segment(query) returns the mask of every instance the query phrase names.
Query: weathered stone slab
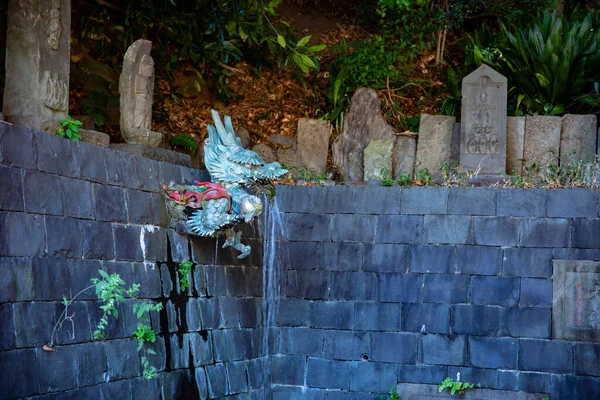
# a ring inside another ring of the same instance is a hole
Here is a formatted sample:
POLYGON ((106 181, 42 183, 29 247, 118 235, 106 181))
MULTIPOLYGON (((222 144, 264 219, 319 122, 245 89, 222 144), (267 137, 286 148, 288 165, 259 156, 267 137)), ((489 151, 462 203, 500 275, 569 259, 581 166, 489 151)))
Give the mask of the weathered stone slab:
MULTIPOLYGON (((12 117, 31 116, 42 116, 56 120, 62 120, 67 116, 69 93, 69 69, 71 5, 70 0, 34 1, 8 0, 8 24, 6 50, 6 75, 4 91, 3 113, 9 122, 12 117)), ((39 130, 39 125, 31 127, 39 130)))
POLYGON ((401 174, 406 173, 412 178, 414 171, 417 143, 416 139, 408 136, 398 136, 395 141, 392 158, 393 177, 397 179, 401 174))
POLYGON ((298 169, 302 169, 303 165, 297 153, 291 149, 278 149, 276 152, 277 157, 277 161, 281 164, 287 167, 294 167, 298 169))
POLYGON ((392 127, 387 124, 381 114, 380 101, 375 90, 364 88, 358 88, 352 97, 350 107, 345 119, 342 133, 333 146, 333 161, 344 180, 361 181, 364 177, 363 165, 364 149, 373 140, 385 140, 394 139, 395 133, 392 127))
POLYGON ((522 162, 524 151, 525 120, 525 117, 507 117, 507 132, 506 173, 511 174, 515 171, 521 173, 522 162))
POLYGON ((524 157, 526 165, 530 165, 534 163, 543 168, 552 160, 559 156, 561 124, 562 118, 553 116, 527 116, 525 122, 524 151, 524 157))
POLYGON ((392 177, 392 157, 394 142, 394 140, 372 140, 365 149, 364 154, 364 178, 366 181, 377 180, 384 180, 383 170, 387 171, 388 177, 392 177))
MULTIPOLYGON (((450 390, 446 389, 440 393, 437 385, 415 384, 409 384, 401 383, 397 385, 396 390, 402 400, 455 400, 458 395, 451 395, 450 390)), ((458 396, 462 399, 479 400, 541 400, 548 395, 544 394, 534 394, 521 392, 498 390, 493 390, 476 388, 465 391, 464 395, 458 396)))
POLYGON ((489 66, 483 64, 476 70, 464 78, 462 84, 461 144, 460 161, 461 166, 467 170, 478 170, 483 174, 504 174, 506 169, 506 125, 507 79, 489 66))
POLYGON ((332 130, 332 126, 330 122, 325 120, 319 120, 304 118, 300 118, 298 122, 297 139, 297 147, 296 151, 303 165, 310 169, 312 169, 321 174, 325 173, 327 164, 327 159, 329 147, 329 140, 332 130))
POLYGON ((594 156, 596 148, 597 132, 597 117, 594 115, 577 115, 567 114, 562 117, 562 127, 560 143, 560 150, 561 164, 566 164, 581 161, 587 162, 592 160, 594 156))
POLYGON ((267 144, 263 143, 259 143, 252 148, 252 150, 262 157, 265 162, 266 163, 270 163, 276 161, 276 154, 274 149, 267 144))
POLYGON ((461 135, 461 131, 462 123, 455 123, 454 125, 451 150, 449 165, 454 167, 460 163, 460 155, 461 135))
POLYGON ((553 260, 553 296, 552 319, 552 339, 582 341, 600 341, 600 262, 594 261, 560 260, 553 260))
POLYGON ((170 163, 187 167, 190 167, 190 156, 186 154, 180 153, 165 149, 140 144, 129 143, 125 144, 110 144, 109 148, 116 150, 127 152, 131 154, 148 158, 158 161, 170 163))
POLYGON ((427 168, 434 178, 438 178, 442 176, 440 169, 441 165, 445 162, 450 162, 452 149, 452 140, 455 122, 456 118, 451 116, 432 115, 422 114, 420 121, 415 170, 419 170, 427 168))
POLYGON ((276 145, 288 147, 295 151, 296 151, 297 140, 296 137, 284 135, 271 135, 269 139, 271 143, 276 145))
POLYGON ((102 132, 86 129, 81 129, 80 127, 79 132, 81 136, 81 141, 103 147, 108 147, 110 140, 110 136, 102 132))
POLYGON ((150 55, 152 44, 149 40, 139 39, 132 44, 125 53, 123 67, 119 81, 120 103, 120 124, 122 137, 129 143, 137 143, 152 146, 158 146, 162 140, 163 134, 151 130, 154 81, 154 61, 150 55))

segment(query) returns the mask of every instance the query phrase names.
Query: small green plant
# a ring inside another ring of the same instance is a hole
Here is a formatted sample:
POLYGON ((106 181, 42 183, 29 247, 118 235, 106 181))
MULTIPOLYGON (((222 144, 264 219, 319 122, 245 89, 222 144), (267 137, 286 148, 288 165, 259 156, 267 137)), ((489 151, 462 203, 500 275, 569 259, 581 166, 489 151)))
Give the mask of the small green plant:
POLYGON ((380 174, 382 179, 381 181, 381 185, 384 186, 393 186, 394 184, 394 180, 387 168, 385 166, 381 168, 380 174))
POLYGON ((133 310, 140 322, 138 322, 136 329, 132 334, 138 340, 138 352, 141 352, 141 358, 140 358, 143 369, 143 375, 146 380, 150 380, 157 377, 157 368, 150 364, 147 355, 157 355, 153 349, 144 347, 144 343, 154 343, 156 340, 156 332, 148 325, 150 322, 150 311, 159 311, 163 308, 161 303, 153 304, 143 301, 136 301, 133 306, 133 310))
POLYGON ((82 124, 82 122, 74 119, 67 115, 66 119, 61 121, 61 126, 57 132, 58 136, 62 137, 66 137, 71 140, 78 141, 82 138, 79 132, 79 128, 82 124))
POLYGON ((192 136, 185 134, 181 133, 170 139, 170 142, 172 146, 181 148, 191 153, 195 153, 198 147, 198 143, 192 136))
POLYGON ((407 186, 411 184, 412 183, 411 174, 407 172, 402 172, 398 178, 398 180, 397 184, 400 186, 407 186))
POLYGON ((190 287, 188 279, 193 263, 190 261, 185 262, 179 263, 179 266, 178 271, 180 275, 180 287, 182 292, 184 292, 190 287))
MULTIPOLYGON (((451 395, 455 395, 457 392, 460 396, 464 394, 466 390, 473 389, 475 386, 467 382, 455 381, 448 377, 439 385, 439 392, 441 392, 447 388, 451 390, 451 395)), ((480 387, 480 383, 476 386, 480 387)))
POLYGON ((316 170, 309 168, 303 167, 300 169, 294 166, 283 166, 290 172, 293 177, 299 177, 303 179, 308 183, 322 183, 329 178, 328 174, 319 174, 316 170))
POLYGON ((378 395, 377 398, 379 400, 400 400, 400 396, 399 395, 396 391, 396 386, 393 386, 390 390, 387 399, 383 396, 382 395, 378 395))
POLYGON ((426 168, 422 168, 424 169, 418 169, 415 174, 416 181, 418 181, 424 186, 430 186, 432 181, 432 176, 428 169, 426 168))

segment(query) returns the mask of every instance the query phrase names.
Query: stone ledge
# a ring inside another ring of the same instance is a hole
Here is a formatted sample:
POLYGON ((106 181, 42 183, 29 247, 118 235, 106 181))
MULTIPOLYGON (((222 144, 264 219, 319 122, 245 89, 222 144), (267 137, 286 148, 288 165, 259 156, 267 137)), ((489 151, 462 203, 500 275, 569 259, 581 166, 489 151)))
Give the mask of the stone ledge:
POLYGON ((189 155, 176 152, 160 148, 140 144, 128 143, 124 143, 122 144, 113 144, 109 145, 110 149, 123 151, 131 154, 148 158, 158 161, 174 164, 186 167, 190 167, 191 160, 189 155))

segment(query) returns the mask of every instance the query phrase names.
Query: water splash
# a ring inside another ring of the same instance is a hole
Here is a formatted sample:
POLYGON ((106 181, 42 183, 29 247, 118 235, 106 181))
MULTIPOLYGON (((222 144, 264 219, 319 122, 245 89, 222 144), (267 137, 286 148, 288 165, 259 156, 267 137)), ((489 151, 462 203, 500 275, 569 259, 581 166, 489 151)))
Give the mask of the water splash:
POLYGON ((263 230, 263 283, 262 296, 263 338, 262 342, 263 370, 262 381, 265 387, 266 394, 270 395, 271 363, 269 353, 272 338, 270 336, 271 327, 275 326, 275 318, 278 308, 280 299, 281 263, 280 264, 281 257, 277 258, 277 239, 284 236, 284 228, 276 197, 270 202, 265 202, 266 204, 263 221, 264 221, 263 230))

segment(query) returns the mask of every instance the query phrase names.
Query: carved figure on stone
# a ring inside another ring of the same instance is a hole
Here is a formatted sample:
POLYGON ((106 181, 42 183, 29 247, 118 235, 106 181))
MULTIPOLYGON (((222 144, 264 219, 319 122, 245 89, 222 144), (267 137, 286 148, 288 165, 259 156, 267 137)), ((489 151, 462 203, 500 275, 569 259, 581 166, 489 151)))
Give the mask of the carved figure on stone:
POLYGON ((54 110, 61 111, 67 111, 68 103, 68 85, 59 78, 58 74, 45 70, 41 88, 42 101, 45 106, 54 110))
POLYGON ((493 154, 500 152, 500 143, 497 135, 494 129, 490 124, 495 107, 490 102, 490 98, 488 92, 488 88, 491 84, 491 79, 487 76, 481 76, 476 84, 479 88, 479 102, 475 103, 471 111, 474 115, 476 122, 470 134, 467 144, 467 148, 470 154, 493 154))
POLYGON ((19 0, 19 10, 12 19, 10 24, 7 25, 9 29, 19 33, 23 33, 31 31, 35 28, 39 19, 38 6, 38 0, 19 0))
POLYGON ((52 0, 51 8, 47 26, 47 42, 50 48, 54 50, 59 50, 59 40, 61 32, 60 17, 60 0, 52 0))
POLYGON ((208 125, 209 136, 204 143, 204 154, 205 164, 210 174, 212 182, 196 182, 192 185, 176 185, 172 183, 163 187, 167 195, 167 207, 172 220, 180 233, 213 237, 221 233, 226 233, 226 240, 223 247, 233 247, 242 253, 237 258, 244 258, 250 253, 251 247, 241 243, 241 233, 233 230, 234 225, 243 222, 248 222, 262 213, 263 205, 260 198, 249 193, 246 189, 257 183, 266 183, 289 172, 277 162, 266 164, 258 154, 242 147, 240 138, 235 135, 231 119, 226 115, 223 124, 217 112, 212 110, 214 125, 208 125))
POLYGON ((151 131, 152 108, 154 84, 154 61, 150 55, 152 45, 150 41, 140 39, 133 43, 126 52, 122 71, 119 83, 121 116, 120 120, 122 137, 129 143, 138 143, 153 146, 158 146, 162 138, 162 133, 151 131))

